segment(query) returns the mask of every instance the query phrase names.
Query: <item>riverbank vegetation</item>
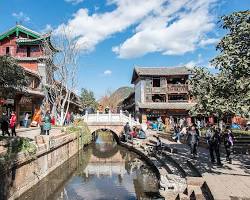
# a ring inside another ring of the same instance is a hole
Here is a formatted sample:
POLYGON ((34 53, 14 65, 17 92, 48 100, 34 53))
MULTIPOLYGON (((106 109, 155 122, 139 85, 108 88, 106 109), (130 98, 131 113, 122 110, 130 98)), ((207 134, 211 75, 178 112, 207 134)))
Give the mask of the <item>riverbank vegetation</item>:
POLYGON ((14 138, 10 140, 9 139, 5 137, 1 137, 0 140, 1 144, 6 150, 5 152, 0 155, 0 171, 8 166, 11 166, 11 163, 13 163, 17 160, 18 156, 19 155, 23 154, 26 156, 30 156, 32 157, 36 155, 37 149, 36 145, 28 138, 24 138, 20 137, 14 138))
POLYGON ((70 134, 75 134, 77 135, 82 137, 79 137, 80 143, 85 146, 86 145, 90 144, 92 141, 92 135, 86 123, 82 120, 75 120, 75 122, 70 126, 66 128, 66 132, 70 134))

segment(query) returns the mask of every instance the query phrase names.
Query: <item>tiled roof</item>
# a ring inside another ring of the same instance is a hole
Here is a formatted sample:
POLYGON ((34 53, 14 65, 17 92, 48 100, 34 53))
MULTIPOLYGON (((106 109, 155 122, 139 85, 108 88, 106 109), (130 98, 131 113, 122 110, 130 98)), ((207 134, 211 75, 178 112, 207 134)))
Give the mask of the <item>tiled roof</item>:
POLYGON ((44 92, 43 92, 40 90, 35 89, 25 88, 24 92, 25 92, 29 94, 40 96, 45 96, 44 92))
POLYGON ((41 34, 28 28, 23 26, 19 24, 15 26, 18 26, 16 27, 23 29, 36 35, 41 36, 41 34))
POLYGON ((1 34, 0 35, 0 39, 2 39, 6 37, 11 34, 19 32, 23 32, 30 35, 35 38, 40 38, 42 35, 41 34, 37 32, 27 28, 21 25, 17 25, 11 28, 7 31, 1 34))
POLYGON ((161 76, 178 75, 190 75, 192 74, 190 70, 186 67, 135 67, 133 73, 131 83, 134 84, 138 77, 143 76, 161 76))
POLYGON ((155 68, 151 67, 149 68, 141 67, 137 67, 136 66, 135 71, 138 75, 138 76, 143 75, 160 75, 164 76, 169 75, 184 75, 191 74, 190 70, 188 68, 184 67, 159 67, 155 68))
POLYGON ((15 41, 18 43, 33 43, 38 42, 51 36, 49 35, 51 34, 46 34, 44 35, 43 35, 39 38, 34 39, 24 38, 19 38, 15 41))
POLYGON ((196 104, 194 103, 137 103, 139 107, 139 108, 150 109, 174 109, 189 110, 196 104))

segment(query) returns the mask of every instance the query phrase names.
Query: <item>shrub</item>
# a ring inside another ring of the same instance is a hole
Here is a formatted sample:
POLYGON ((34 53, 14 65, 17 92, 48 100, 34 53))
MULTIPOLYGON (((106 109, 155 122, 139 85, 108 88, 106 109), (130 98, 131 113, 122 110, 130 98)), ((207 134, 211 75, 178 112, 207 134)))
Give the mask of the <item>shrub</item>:
POLYGON ((34 155, 36 152, 37 148, 36 148, 35 144, 33 144, 29 138, 25 138, 21 137, 22 138, 18 138, 18 139, 11 142, 10 151, 12 153, 17 153, 22 152, 29 155, 34 155))
POLYGON ((66 128, 66 132, 72 134, 78 134, 80 137, 79 138, 81 145, 86 145, 91 143, 92 139, 92 135, 86 123, 81 120, 76 120, 78 121, 75 121, 73 125, 69 127, 66 128))

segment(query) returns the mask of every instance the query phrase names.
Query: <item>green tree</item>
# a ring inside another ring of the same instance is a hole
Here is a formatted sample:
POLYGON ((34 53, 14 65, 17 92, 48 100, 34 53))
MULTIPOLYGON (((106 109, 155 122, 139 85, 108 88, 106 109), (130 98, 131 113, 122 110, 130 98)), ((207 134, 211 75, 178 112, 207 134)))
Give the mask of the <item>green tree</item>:
POLYGON ((12 57, 6 56, 0 56, 0 96, 3 97, 8 97, 11 95, 13 96, 17 91, 21 91, 26 84, 27 84, 27 80, 25 74, 25 72, 22 67, 20 67, 12 57))
POLYGON ((98 104, 94 96, 94 95, 93 91, 85 89, 84 87, 81 91, 81 101, 84 108, 88 108, 89 107, 95 109, 97 109, 98 105, 98 104))
POLYGON ((211 61, 211 64, 217 68, 219 73, 213 74, 206 69, 196 67, 194 70, 194 75, 191 80, 191 93, 197 101, 197 104, 192 111, 193 114, 203 113, 210 114, 214 114, 221 118, 225 114, 234 114, 242 116, 248 116, 250 112, 250 38, 250 11, 242 11, 233 13, 227 16, 223 16, 221 21, 223 29, 228 31, 218 44, 216 49, 220 51, 220 54, 211 61))

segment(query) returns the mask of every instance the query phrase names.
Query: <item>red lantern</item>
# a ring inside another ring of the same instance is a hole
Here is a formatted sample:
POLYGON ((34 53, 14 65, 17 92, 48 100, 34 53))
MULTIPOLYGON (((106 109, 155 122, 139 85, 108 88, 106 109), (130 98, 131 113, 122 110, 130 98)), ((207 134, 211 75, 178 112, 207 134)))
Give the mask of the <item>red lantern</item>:
POLYGON ((4 99, 0 99, 0 105, 4 105, 6 101, 4 99))

